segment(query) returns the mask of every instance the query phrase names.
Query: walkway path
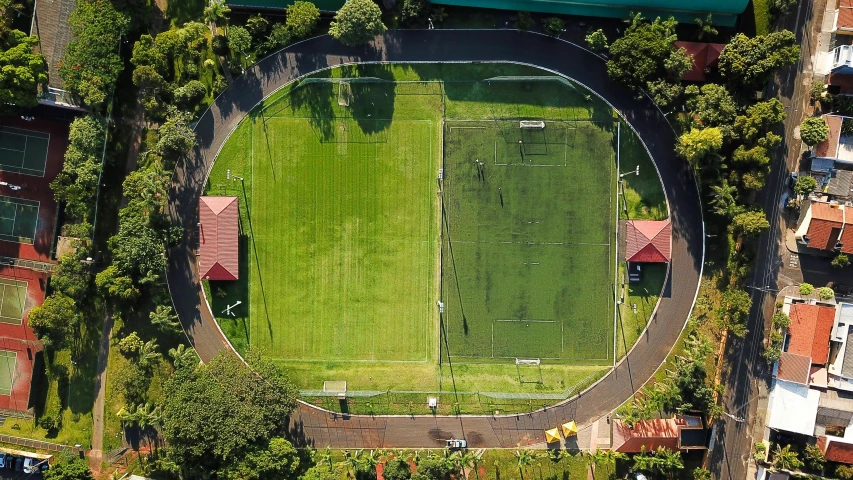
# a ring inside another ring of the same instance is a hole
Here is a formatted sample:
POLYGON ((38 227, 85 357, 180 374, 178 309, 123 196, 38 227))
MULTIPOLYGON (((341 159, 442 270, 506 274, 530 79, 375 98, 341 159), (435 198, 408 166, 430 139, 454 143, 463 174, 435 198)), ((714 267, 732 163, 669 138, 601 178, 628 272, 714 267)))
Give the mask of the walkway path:
POLYGON ((93 407, 93 419, 92 448, 88 455, 90 467, 96 472, 100 472, 103 455, 104 407, 107 376, 106 375, 111 335, 114 324, 114 318, 111 311, 108 311, 105 316, 101 336, 98 355, 96 377, 96 388, 97 392, 95 401, 93 407))
MULTIPOLYGON (((541 35, 510 30, 392 30, 368 46, 349 48, 327 36, 308 39, 266 58, 235 81, 202 116, 196 128, 200 148, 176 169, 170 196, 170 212, 174 222, 189 232, 196 232, 198 199, 217 153, 231 131, 258 102, 292 80, 315 71, 347 63, 384 61, 395 62, 508 61, 532 64, 560 73, 593 89, 623 115, 638 132, 656 162, 664 184, 673 225, 671 274, 657 311, 648 328, 627 357, 602 380, 578 396, 559 405, 529 414, 491 417, 455 416, 344 416, 301 404, 291 420, 291 433, 296 442, 317 447, 430 447, 443 445, 442 438, 465 437, 472 448, 528 445, 543 442, 543 430, 573 418, 584 426, 619 406, 649 379, 668 354, 688 319, 699 285, 704 246, 700 198, 689 166, 674 155, 675 135, 663 115, 649 100, 636 100, 630 92, 610 82, 601 58, 575 45, 541 35)), ((191 234, 169 253, 168 280, 176 310, 189 339, 204 362, 221 350, 230 348, 203 299, 199 283, 195 250, 198 240, 191 234)))

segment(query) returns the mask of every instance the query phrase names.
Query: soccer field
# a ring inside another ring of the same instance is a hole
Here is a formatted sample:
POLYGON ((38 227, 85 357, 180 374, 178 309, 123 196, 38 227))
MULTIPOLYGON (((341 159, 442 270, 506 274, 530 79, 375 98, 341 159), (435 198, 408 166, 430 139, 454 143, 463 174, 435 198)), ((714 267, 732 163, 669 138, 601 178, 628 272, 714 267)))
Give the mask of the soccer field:
POLYGON ((450 356, 456 360, 501 361, 522 357, 579 364, 612 362, 615 249, 615 122, 546 122, 545 128, 521 129, 518 121, 450 122, 446 124, 443 240, 442 247, 442 299, 445 305, 444 322, 450 356))
MULTIPOLYGON (((236 350, 258 349, 292 373, 303 390, 321 389, 324 381, 347 381, 349 391, 447 391, 451 389, 492 392, 565 393, 613 364, 616 237, 617 119, 608 105, 578 86, 526 66, 486 65, 371 65, 337 68, 285 88, 255 109, 228 138, 210 174, 206 195, 237 195, 240 200, 240 281, 206 283, 209 305, 236 350), (542 368, 517 370, 514 358, 541 358, 542 368), (545 129, 520 129, 520 119, 545 121, 545 129), (233 318, 223 311, 240 301, 233 318)), ((632 148, 623 165, 651 165, 643 149, 632 148)), ((634 134, 621 124, 622 144, 634 134)), ((660 213, 659 201, 647 210, 660 213)))

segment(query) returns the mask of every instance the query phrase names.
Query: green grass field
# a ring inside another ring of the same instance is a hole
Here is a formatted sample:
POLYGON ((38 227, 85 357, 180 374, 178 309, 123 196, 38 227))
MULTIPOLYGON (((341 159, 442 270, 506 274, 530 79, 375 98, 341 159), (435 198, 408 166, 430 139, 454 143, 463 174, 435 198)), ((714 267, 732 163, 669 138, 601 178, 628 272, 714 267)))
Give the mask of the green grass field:
MULTIPOLYGON (((238 195, 241 209, 240 282, 204 282, 208 300, 224 332, 238 351, 257 348, 289 370, 300 388, 320 390, 324 380, 347 380, 349 390, 401 391, 395 412, 406 411, 408 394, 420 404, 425 391, 565 393, 600 376, 613 361, 613 279, 617 118, 605 103, 569 82, 542 79, 543 72, 520 65, 376 65, 336 68, 273 95, 243 121, 225 144, 208 179, 207 195, 238 195), (542 368, 519 371, 510 357, 543 357, 542 368), (545 131, 519 131, 517 118, 550 120, 545 131), (478 180, 471 155, 487 160, 485 183, 478 180), (491 126, 455 139, 456 126, 491 126), (444 213, 436 178, 444 157, 444 213), (220 313, 238 299, 244 303, 233 318, 220 313), (442 298, 447 314, 442 329, 436 304, 442 298), (339 87, 335 78, 370 78, 339 87), (455 367, 452 376, 446 358, 448 346, 455 367), (525 142, 522 159, 515 135, 525 142)), ((660 184, 626 185, 628 208, 648 216, 667 215, 660 184)), ((629 164, 651 164, 644 148, 625 149, 629 164)), ((479 400, 458 410, 478 413, 494 406, 479 400)), ((623 145, 635 135, 622 124, 623 145)))

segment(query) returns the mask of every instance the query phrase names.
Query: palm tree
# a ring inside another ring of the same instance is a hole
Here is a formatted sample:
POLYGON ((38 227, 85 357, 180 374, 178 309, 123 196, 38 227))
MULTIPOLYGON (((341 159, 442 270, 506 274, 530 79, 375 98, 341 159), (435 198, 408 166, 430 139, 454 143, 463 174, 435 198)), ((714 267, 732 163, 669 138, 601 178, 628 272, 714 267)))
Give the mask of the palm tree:
POLYGON ((362 467, 369 472, 375 472, 376 465, 379 463, 380 458, 377 451, 371 450, 367 454, 362 457, 362 467))
POLYGON ((777 444, 773 457, 773 466, 779 469, 790 470, 798 469, 803 466, 803 462, 799 460, 797 452, 792 450, 791 449, 790 445, 786 445, 784 448, 777 444))
POLYGON ((137 361, 140 366, 144 368, 150 367, 155 362, 160 359, 162 355, 156 351, 157 347, 156 340, 152 339, 142 345, 138 353, 137 361))
POLYGON ((517 459, 517 465, 519 469, 520 476, 522 480, 524 479, 524 467, 531 466, 534 462, 534 458, 532 454, 527 450, 516 450, 515 455, 517 459))
POLYGON ((333 471, 332 454, 331 448, 327 446, 325 450, 318 454, 318 459, 317 463, 319 464, 323 463, 327 463, 330 471, 333 471))
POLYGON ((641 452, 633 457, 634 463, 633 470, 638 471, 642 471, 649 472, 655 470, 657 465, 656 457, 649 455, 646 451, 645 446, 641 446, 641 452))
POLYGON ((478 468, 480 459, 473 451, 468 450, 460 457, 460 463, 464 473, 464 469, 468 469, 469 473, 465 476, 466 480, 470 474, 470 471, 474 471, 477 478, 479 480, 479 475, 478 468))
MULTIPOLYGON (((203 17, 206 23, 215 25, 222 24, 225 29, 227 35, 227 16, 230 12, 230 8, 226 5, 224 0, 211 0, 209 6, 205 7, 203 13, 203 17)), ((216 30, 214 29, 213 33, 216 34, 216 30)))
POLYGON ((726 179, 722 179, 720 183, 711 187, 713 196, 709 203, 713 208, 715 214, 723 216, 729 216, 732 211, 732 209, 736 204, 737 187, 733 185, 730 185, 726 179))
POLYGON ((362 450, 356 450, 354 454, 349 450, 344 450, 344 463, 346 467, 346 472, 347 478, 355 478, 359 468, 361 464, 361 458, 362 450))
POLYGON ((194 349, 188 348, 184 344, 180 344, 177 348, 173 348, 168 351, 168 353, 171 358, 176 369, 180 369, 181 367, 196 364, 198 364, 199 360, 194 349))
POLYGON ((706 37, 712 37, 718 34, 718 30, 713 26, 712 21, 712 14, 709 12, 705 19, 697 18, 694 21, 698 27, 696 36, 699 41, 706 37))
POLYGON ((683 460, 682 460, 680 452, 674 452, 662 447, 659 447, 656 453, 657 460, 657 469, 671 479, 674 477, 676 471, 684 468, 683 460))

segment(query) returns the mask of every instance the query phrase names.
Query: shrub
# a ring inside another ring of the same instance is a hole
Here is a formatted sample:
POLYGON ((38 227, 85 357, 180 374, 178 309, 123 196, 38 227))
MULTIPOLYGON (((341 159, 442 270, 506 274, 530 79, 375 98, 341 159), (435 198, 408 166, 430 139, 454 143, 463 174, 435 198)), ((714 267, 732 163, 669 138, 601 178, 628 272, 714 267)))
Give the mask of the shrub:
POLYGON ((820 117, 811 117, 804 120, 800 126, 800 135, 803 142, 809 146, 813 146, 827 139, 828 138, 829 130, 828 126, 824 119, 820 117))
POLYGON ((849 266, 850 262, 848 257, 846 254, 840 253, 833 259, 831 263, 832 267, 837 268, 844 268, 849 266))
POLYGON ((753 447, 753 459, 758 462, 766 461, 766 445, 762 442, 756 442, 753 447))
POLYGON ((828 287, 822 287, 817 289, 818 295, 820 299, 825 300, 829 300, 833 298, 834 297, 834 293, 832 289, 828 287))
POLYGON ((295 38, 305 37, 311 33, 320 17, 320 11, 313 3, 306 1, 298 0, 291 5, 287 10, 286 27, 295 38))
POLYGON ((808 175, 803 176, 799 177, 794 187, 795 194, 803 195, 807 195, 815 191, 817 187, 817 183, 816 179, 808 175))
POLYGON ((141 339, 136 332, 131 332, 130 334, 123 338, 119 342, 119 349, 121 353, 127 356, 135 355, 142 347, 144 343, 141 339))
POLYGON ((58 428, 56 419, 54 416, 46 414, 41 417, 38 422, 39 426, 49 432, 55 432, 58 428))
POLYGON ((814 286, 808 283, 802 283, 800 286, 799 290, 799 294, 802 295, 811 295, 814 291, 814 286))
POLYGON ((530 12, 524 11, 518 11, 516 18, 516 28, 521 31, 526 31, 530 29, 533 25, 533 20, 530 12))
POLYGON ((175 89, 173 93, 176 102, 185 108, 192 110, 202 101, 207 93, 206 89, 203 83, 197 80, 192 80, 183 86, 175 89))
POLYGON ((843 480, 848 480, 853 479, 853 467, 848 466, 844 465, 838 465, 835 470, 836 475, 843 480))
POLYGON ((585 40, 589 49, 596 52, 600 52, 608 49, 608 39, 601 28, 586 35, 585 40))
POLYGON ((779 311, 773 314, 772 323, 773 327, 777 329, 786 328, 790 325, 790 317, 783 312, 779 311))
POLYGON ((553 37, 557 37, 564 31, 565 25, 562 19, 555 17, 550 17, 545 19, 543 23, 544 29, 547 34, 553 37))

